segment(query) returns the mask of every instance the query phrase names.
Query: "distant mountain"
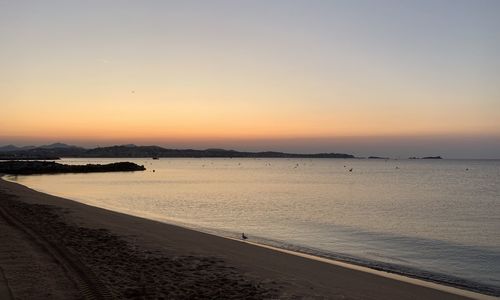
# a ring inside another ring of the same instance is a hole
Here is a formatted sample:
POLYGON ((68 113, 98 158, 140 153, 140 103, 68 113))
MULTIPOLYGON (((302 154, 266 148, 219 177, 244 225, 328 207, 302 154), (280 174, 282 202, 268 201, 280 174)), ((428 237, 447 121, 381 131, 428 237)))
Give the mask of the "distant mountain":
POLYGON ((4 146, 11 151, 3 151, 0 155, 0 159, 20 159, 33 158, 76 157, 127 157, 131 158, 146 157, 236 157, 269 158, 354 158, 354 156, 349 154, 335 153, 300 154, 277 152, 268 151, 264 152, 242 152, 233 150, 217 149, 196 150, 192 149, 168 149, 157 146, 137 146, 132 144, 119 146, 101 147, 90 149, 60 143, 50 144, 30 149, 20 149, 12 145, 4 146))
POLYGON ((60 157, 77 157, 85 152, 87 150, 85 148, 69 145, 61 143, 55 143, 53 144, 40 146, 36 147, 32 146, 22 147, 17 147, 13 145, 8 145, 0 148, 0 160, 13 159, 39 159, 50 160, 57 159, 60 157))
POLYGON ((37 147, 33 146, 30 146, 18 147, 14 145, 8 145, 0 147, 0 152, 7 152, 23 150, 27 150, 32 149, 37 147))
POLYGON ((85 157, 246 157, 277 158, 281 157, 290 158, 354 158, 354 156, 349 154, 329 153, 307 154, 297 154, 277 152, 241 152, 233 150, 217 149, 196 150, 192 149, 168 149, 157 146, 138 146, 134 147, 120 146, 113 146, 109 147, 101 147, 88 150, 80 156, 85 157))
POLYGON ((54 143, 52 144, 39 146, 38 148, 48 149, 65 148, 65 149, 72 148, 82 148, 77 146, 71 145, 70 145, 62 143, 54 143))
POLYGON ((8 145, 0 147, 0 152, 8 152, 13 151, 20 150, 20 148, 16 146, 12 145, 8 145))

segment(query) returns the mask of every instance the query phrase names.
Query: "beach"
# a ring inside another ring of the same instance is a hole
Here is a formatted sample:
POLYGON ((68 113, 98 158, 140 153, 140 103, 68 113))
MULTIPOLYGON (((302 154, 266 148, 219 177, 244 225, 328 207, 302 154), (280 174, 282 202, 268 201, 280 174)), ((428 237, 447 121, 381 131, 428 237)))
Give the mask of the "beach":
POLYGON ((362 270, 264 247, 247 242, 233 240, 172 225, 102 209, 35 191, 15 183, 0 180, 0 208, 1 244, 0 255, 0 295, 6 299, 79 299, 83 298, 98 299, 225 299, 409 299, 487 299, 492 297, 444 287, 440 290, 421 282, 416 284, 409 280, 405 281, 362 270))

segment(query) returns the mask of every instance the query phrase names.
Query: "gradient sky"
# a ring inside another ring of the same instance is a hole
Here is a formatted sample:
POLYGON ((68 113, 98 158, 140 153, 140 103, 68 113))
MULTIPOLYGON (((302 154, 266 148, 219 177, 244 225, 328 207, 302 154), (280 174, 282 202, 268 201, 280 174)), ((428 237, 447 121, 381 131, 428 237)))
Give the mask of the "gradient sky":
POLYGON ((246 150, 275 150, 301 152, 345 152, 363 155, 411 156, 416 155, 442 155, 448 157, 477 157, 500 158, 500 1, 473 0, 427 1, 272 1, 42 1, 0 1, 0 144, 15 143, 20 145, 59 141, 89 146, 119 143, 158 144, 170 147, 222 147, 246 150))

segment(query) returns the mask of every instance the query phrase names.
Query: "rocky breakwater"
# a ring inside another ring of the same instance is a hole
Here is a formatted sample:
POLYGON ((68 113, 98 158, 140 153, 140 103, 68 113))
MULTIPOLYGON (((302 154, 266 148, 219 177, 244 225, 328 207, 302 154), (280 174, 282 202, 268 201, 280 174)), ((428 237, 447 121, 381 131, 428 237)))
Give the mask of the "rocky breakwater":
POLYGON ((55 162, 37 161, 7 161, 5 162, 0 162, 0 173, 7 174, 19 175, 42 174, 73 173, 109 172, 140 171, 146 170, 144 166, 129 162, 121 162, 106 164, 97 164, 75 165, 60 164, 55 162))

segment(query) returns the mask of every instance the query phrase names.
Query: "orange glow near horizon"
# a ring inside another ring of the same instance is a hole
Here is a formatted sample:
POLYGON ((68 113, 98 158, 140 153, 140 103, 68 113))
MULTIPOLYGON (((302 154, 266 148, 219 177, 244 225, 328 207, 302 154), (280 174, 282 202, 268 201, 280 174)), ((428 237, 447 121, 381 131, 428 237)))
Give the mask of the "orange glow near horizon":
POLYGON ((443 105, 437 104, 432 109, 420 108, 409 103, 401 104, 394 101, 378 102, 371 100, 369 95, 359 96, 358 101, 352 102, 332 99, 316 105, 307 101, 301 101, 298 96, 286 95, 290 100, 280 99, 271 99, 262 94, 255 97, 260 101, 252 101, 248 99, 239 100, 233 95, 220 95, 233 100, 218 100, 216 95, 209 95, 205 97, 179 93, 172 96, 165 96, 166 99, 181 99, 176 101, 167 100, 163 101, 159 97, 144 95, 142 90, 120 95, 99 96, 92 100, 78 91, 58 91, 42 94, 34 89, 34 95, 28 94, 16 98, 16 102, 8 103, 0 121, 3 136, 25 136, 82 139, 185 139, 224 139, 317 137, 372 136, 459 134, 498 134, 499 121, 493 119, 495 112, 487 112, 473 113, 479 109, 476 105, 466 105, 459 110, 449 111, 443 105), (78 100, 65 103, 63 99, 76 98, 72 95, 78 95, 78 100), (360 109, 357 102, 364 102, 365 109, 360 109), (490 120, 484 117, 491 114, 490 120), (42 101, 33 99, 51 99, 42 101))
POLYGON ((261 2, 250 5, 208 4, 132 2, 115 5, 90 1, 73 6, 33 3, 30 9, 14 2, 0 12, 0 40, 2 44, 0 51, 0 143, 7 137, 64 140, 222 140, 316 138, 370 136, 500 135, 500 94, 498 76, 498 40, 483 38, 499 32, 498 19, 485 4, 478 15, 462 18, 470 9, 429 7, 421 11, 421 7, 370 10, 373 4, 307 3, 294 2, 283 6, 261 2))

